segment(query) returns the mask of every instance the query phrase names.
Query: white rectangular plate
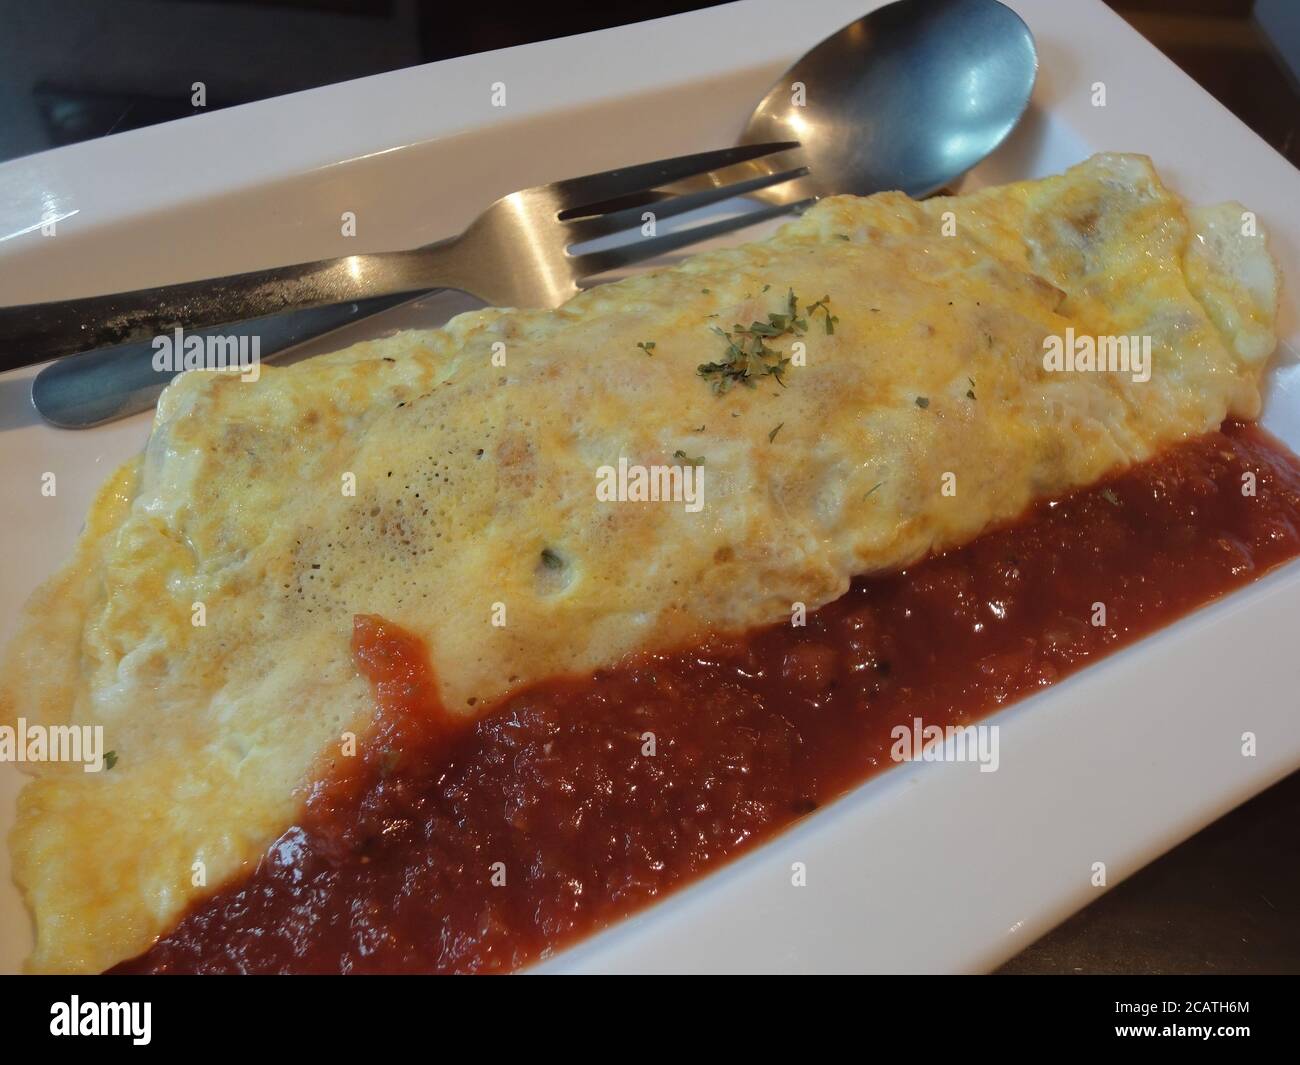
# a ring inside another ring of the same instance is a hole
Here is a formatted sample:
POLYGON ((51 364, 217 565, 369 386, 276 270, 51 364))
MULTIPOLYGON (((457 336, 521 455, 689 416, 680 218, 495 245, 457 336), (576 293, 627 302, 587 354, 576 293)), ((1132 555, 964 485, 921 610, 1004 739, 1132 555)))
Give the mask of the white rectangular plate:
MULTIPOLYGON (((1300 567, 1292 565, 1001 714, 1001 768, 981 775, 972 764, 916 764, 883 774, 767 845, 641 914, 538 966, 543 971, 974 971, 992 968, 1093 898, 1092 863, 1105 861, 1111 886, 1215 818, 1300 766, 1300 658, 1292 644, 1300 609, 1300 567), (807 863, 807 887, 790 886, 793 861, 807 863), (1258 735, 1258 756, 1240 754, 1245 730, 1258 735)), ((495 196, 542 181, 731 143, 768 84, 806 48, 876 5, 872 0, 824 0, 792 10, 779 0, 748 0, 706 11, 400 71, 145 129, 0 165, 0 303, 42 300, 138 287, 353 252, 412 246, 455 233, 495 196), (359 235, 345 243, 339 234, 342 211, 356 212, 359 235), (494 82, 506 84, 507 108, 490 105, 494 82)), ((966 179, 966 188, 1055 172, 1101 149, 1149 153, 1168 183, 1194 203, 1238 199, 1257 212, 1287 278, 1281 324, 1283 345, 1264 425, 1300 451, 1300 376, 1294 364, 1300 294, 1300 187, 1295 170, 1096 0, 1011 0, 1037 37, 1042 65, 1031 111, 1009 145, 966 179), (1106 85, 1106 107, 1091 103, 1096 82, 1106 85)), ((146 440, 147 416, 78 434, 44 427, 30 409, 30 369, 0 376, 0 493, 7 511, 0 533, 0 639, 8 640, 26 595, 68 556, 96 486, 146 440), (41 474, 57 474, 57 497, 40 494, 41 474)), ((0 971, 18 971, 32 931, 0 852, 0 971)), ((354 327, 329 349, 406 325, 434 326, 467 302, 444 295, 354 327)), ((21 776, 0 765, 0 827, 7 833, 21 776)))

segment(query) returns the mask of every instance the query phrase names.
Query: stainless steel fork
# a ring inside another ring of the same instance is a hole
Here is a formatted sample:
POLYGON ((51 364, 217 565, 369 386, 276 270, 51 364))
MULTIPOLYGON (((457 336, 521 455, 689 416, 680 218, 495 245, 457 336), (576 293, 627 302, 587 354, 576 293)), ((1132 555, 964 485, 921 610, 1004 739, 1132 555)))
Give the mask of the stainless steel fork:
POLYGON ((460 236, 412 250, 350 256, 118 294, 0 308, 0 371, 98 347, 143 341, 180 327, 193 330, 309 308, 417 294, 446 287, 466 291, 497 306, 554 307, 576 294, 583 280, 767 218, 808 203, 778 206, 612 247, 575 254, 570 249, 607 235, 641 226, 643 212, 651 207, 657 221, 805 175, 809 170, 798 160, 785 155, 782 168, 758 166, 754 176, 728 181, 727 169, 799 148, 795 141, 730 148, 627 167, 514 192, 493 203, 460 236), (707 182, 693 191, 665 197, 656 190, 691 179, 707 182))

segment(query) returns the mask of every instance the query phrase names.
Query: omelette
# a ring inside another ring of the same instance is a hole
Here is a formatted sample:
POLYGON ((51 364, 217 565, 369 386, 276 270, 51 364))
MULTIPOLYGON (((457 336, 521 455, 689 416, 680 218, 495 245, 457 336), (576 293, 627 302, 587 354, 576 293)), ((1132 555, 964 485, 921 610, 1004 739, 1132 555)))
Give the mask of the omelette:
POLYGON ((1242 205, 1192 209, 1164 187, 1145 156, 1110 154, 1049 178, 916 203, 901 193, 827 198, 762 242, 697 255, 671 268, 591 289, 556 310, 480 309, 435 331, 405 332, 258 376, 185 372, 162 395, 145 451, 101 488, 71 561, 31 598, 0 678, 0 724, 101 726, 112 766, 95 774, 65 763, 32 763, 11 840, 14 872, 36 922, 35 972, 97 972, 146 950, 197 899, 246 873, 300 813, 312 786, 340 768, 351 735, 364 745, 377 700, 349 651, 355 616, 376 614, 422 637, 445 712, 470 717, 536 680, 610 666, 626 656, 783 620, 840 597, 854 576, 899 568, 1014 519, 1035 501, 1084 486, 1184 439, 1259 413, 1261 376, 1275 345, 1276 268, 1242 205), (1082 337, 1147 353, 1144 371, 1082 356, 1065 368, 1047 356, 1082 337))

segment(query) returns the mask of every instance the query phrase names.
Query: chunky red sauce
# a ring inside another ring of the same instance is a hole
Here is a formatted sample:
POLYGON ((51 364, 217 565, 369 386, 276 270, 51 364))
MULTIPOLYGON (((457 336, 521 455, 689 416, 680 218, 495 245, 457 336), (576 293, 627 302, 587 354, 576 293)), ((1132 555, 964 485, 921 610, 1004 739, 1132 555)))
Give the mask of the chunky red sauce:
POLYGON ((358 666, 375 684, 382 720, 379 742, 368 742, 358 771, 316 788, 300 824, 286 831, 251 875, 199 904, 146 954, 117 968, 129 972, 305 972, 504 971, 524 965, 626 915, 779 831, 890 763, 891 729, 919 717, 927 724, 966 723, 1045 685, 1300 553, 1300 464, 1256 428, 1229 426, 1096 488, 1039 507, 1015 525, 892 576, 857 581, 847 595, 808 617, 806 627, 776 626, 686 652, 653 655, 588 677, 551 680, 509 698, 472 724, 451 730, 437 712, 426 652, 417 639, 374 617, 358 617, 354 645, 358 666), (1106 604, 1106 625, 1092 625, 1096 602, 1106 604), (1255 495, 1242 495, 1245 472, 1256 475, 1255 495), (643 753, 653 732, 656 753, 643 753))

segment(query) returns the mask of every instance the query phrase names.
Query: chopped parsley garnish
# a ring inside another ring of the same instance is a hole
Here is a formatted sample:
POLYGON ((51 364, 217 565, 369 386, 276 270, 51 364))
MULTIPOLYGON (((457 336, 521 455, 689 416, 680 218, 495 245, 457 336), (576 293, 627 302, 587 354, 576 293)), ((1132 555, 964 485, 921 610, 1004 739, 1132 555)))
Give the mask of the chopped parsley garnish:
POLYGON ((838 317, 833 315, 829 307, 829 296, 824 296, 822 299, 807 307, 807 312, 810 317, 814 315, 819 310, 823 312, 825 317, 825 330, 827 335, 832 335, 834 332, 834 324, 839 321, 838 317))
POLYGON ((638 342, 637 347, 649 355, 653 355, 653 351, 656 345, 655 341, 651 341, 647 342, 638 342))
POLYGON ((118 756, 115 750, 109 750, 104 756, 104 764, 106 769, 111 770, 117 764, 118 756))
POLYGON ((880 488, 881 488, 884 482, 878 482, 864 495, 864 500, 868 498, 873 494, 880 488))
POLYGON ((784 313, 768 313, 766 322, 755 321, 747 327, 737 323, 730 332, 713 325, 711 330, 726 341, 726 349, 721 360, 698 365, 697 374, 710 382, 715 393, 721 395, 738 382, 754 388, 759 377, 770 375, 784 388, 783 376, 791 360, 779 350, 769 347, 767 341, 787 336, 799 336, 807 330, 807 319, 799 317, 797 296, 790 289, 784 313))
POLYGON ((918 408, 924 409, 928 408, 930 402, 929 397, 919 396, 915 398, 915 403, 918 408))
POLYGON ((769 443, 773 442, 776 436, 785 423, 782 422, 775 427, 768 435, 769 443))
POLYGON ((1105 488, 1100 493, 1103 498, 1112 505, 1118 507, 1120 504, 1120 500, 1114 491, 1109 488, 1105 488))
POLYGON ((696 457, 694 458, 687 456, 683 450, 679 449, 674 452, 674 457, 689 465, 696 466, 702 466, 705 462, 704 457, 696 457))
POLYGON ((967 392, 966 397, 973 401, 976 400, 975 390, 975 383, 973 378, 967 377, 971 387, 967 392))

